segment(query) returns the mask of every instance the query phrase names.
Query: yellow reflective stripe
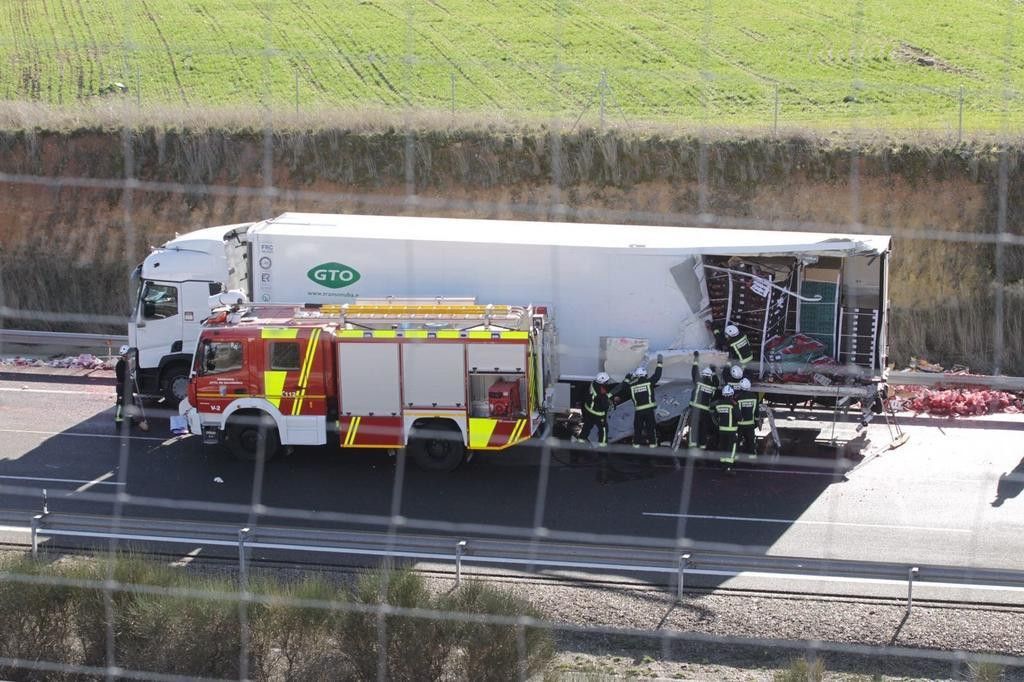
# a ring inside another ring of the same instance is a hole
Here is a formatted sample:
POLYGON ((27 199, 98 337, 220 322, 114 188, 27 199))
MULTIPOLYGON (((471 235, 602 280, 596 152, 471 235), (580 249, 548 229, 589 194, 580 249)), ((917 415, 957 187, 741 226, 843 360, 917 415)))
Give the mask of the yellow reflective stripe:
POLYGON ((345 440, 343 445, 347 447, 353 444, 361 419, 361 417, 354 417, 349 425, 345 440))
POLYGON ((473 339, 490 339, 492 334, 490 331, 473 330, 468 332, 468 338, 473 339))
POLYGON ((283 388, 287 374, 287 371, 264 371, 264 391, 267 399, 274 407, 279 409, 282 396, 283 388))
POLYGON ((495 429, 498 422, 497 420, 485 418, 469 418, 469 448, 486 448, 495 429))
POLYGON ((341 338, 363 338, 363 330, 339 330, 334 333, 341 338))
POLYGON ((460 338, 460 332, 457 330, 439 330, 436 334, 437 338, 446 338, 444 339, 453 338, 460 338))
POLYGON ((428 332, 425 330, 408 330, 403 332, 405 338, 428 338, 428 332))
POLYGON ((527 339, 529 336, 529 332, 525 331, 501 331, 500 334, 500 338, 505 339, 527 339))
POLYGON ((371 335, 375 338, 397 338, 397 331, 393 330, 374 330, 371 335))
POLYGON ((261 338, 266 339, 293 339, 297 338, 298 328, 280 328, 266 327, 261 329, 261 338))
POLYGON ((517 425, 512 434, 509 440, 510 444, 517 442, 519 440, 522 433, 527 422, 528 421, 524 419, 522 419, 517 422, 517 425))
POLYGON ((293 403, 292 410, 292 415, 295 416, 301 414, 301 409, 305 396, 305 390, 308 384, 308 380, 316 350, 321 330, 318 328, 314 328, 311 333, 308 342, 305 357, 299 379, 297 394, 293 403))

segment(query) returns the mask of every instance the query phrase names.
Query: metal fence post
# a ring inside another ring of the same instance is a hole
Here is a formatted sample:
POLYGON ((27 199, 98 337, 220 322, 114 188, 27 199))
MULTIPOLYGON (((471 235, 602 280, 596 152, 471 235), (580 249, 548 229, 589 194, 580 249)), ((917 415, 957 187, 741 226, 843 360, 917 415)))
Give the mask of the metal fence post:
POLYGON ((450 87, 451 109, 451 113, 454 118, 456 107, 456 75, 453 70, 450 74, 450 87))
POLYGON ((31 555, 33 558, 37 558, 38 550, 38 530, 45 515, 40 514, 38 515, 34 515, 31 520, 31 555))
POLYGON ((245 527, 239 530, 238 534, 239 548, 238 546, 239 566, 239 580, 244 589, 248 588, 246 557, 245 554, 245 544, 251 531, 249 527, 245 527))
POLYGON ((919 568, 915 566, 909 569, 908 574, 908 596, 906 612, 907 616, 909 616, 912 608, 913 600, 913 585, 915 577, 919 574, 919 568))
POLYGON ((467 541, 461 540, 456 543, 455 555, 456 569, 455 588, 459 587, 461 583, 461 575, 462 557, 465 551, 467 545, 467 541))
POLYGON ((685 572, 692 556, 688 553, 681 555, 678 566, 677 592, 676 597, 677 603, 682 601, 685 583, 685 572))

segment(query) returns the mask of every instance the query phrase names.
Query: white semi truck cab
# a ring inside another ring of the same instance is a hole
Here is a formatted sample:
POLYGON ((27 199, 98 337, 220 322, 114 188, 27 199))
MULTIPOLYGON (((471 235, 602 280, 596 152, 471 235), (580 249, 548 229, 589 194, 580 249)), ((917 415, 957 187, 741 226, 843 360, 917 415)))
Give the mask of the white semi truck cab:
POLYGON ((237 260, 248 258, 241 237, 251 223, 201 229, 176 238, 153 250, 132 273, 132 291, 135 303, 129 322, 129 344, 137 353, 137 375, 140 393, 150 396, 162 396, 174 406, 186 396, 189 370, 202 322, 210 313, 208 305, 209 297, 222 291, 226 283, 233 282, 233 276, 245 278, 245 269, 237 260))

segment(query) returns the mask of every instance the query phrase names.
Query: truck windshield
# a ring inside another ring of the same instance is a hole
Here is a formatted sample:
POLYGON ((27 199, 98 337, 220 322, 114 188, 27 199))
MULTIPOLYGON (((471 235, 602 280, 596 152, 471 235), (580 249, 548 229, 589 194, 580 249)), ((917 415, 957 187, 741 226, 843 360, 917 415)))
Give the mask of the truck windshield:
POLYGON ((175 286, 147 281, 141 297, 142 317, 147 320, 171 318, 178 314, 178 290, 175 286))

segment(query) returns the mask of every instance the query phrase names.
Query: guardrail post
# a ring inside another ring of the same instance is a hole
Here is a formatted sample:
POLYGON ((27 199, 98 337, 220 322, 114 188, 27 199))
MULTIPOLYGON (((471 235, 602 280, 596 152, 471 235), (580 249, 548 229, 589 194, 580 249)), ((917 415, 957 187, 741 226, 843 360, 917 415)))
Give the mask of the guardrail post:
POLYGON ((685 579, 685 572, 692 556, 688 553, 681 555, 678 566, 677 592, 676 597, 677 603, 682 601, 684 591, 685 579))
POLYGON ((239 553, 239 577, 240 583, 245 590, 248 587, 245 543, 251 531, 247 526, 238 531, 239 545, 238 551, 239 553))
POLYGON ((31 525, 31 555, 33 559, 37 558, 38 550, 38 530, 44 518, 44 515, 41 514, 32 516, 30 527, 31 525))
POLYGON ((47 489, 44 488, 42 491, 43 500, 42 507, 42 513, 44 516, 49 514, 48 506, 48 502, 47 489))
POLYGON ((461 583, 461 573, 462 557, 465 551, 467 545, 467 541, 461 540, 456 543, 455 556, 456 569, 455 586, 457 589, 461 583))
POLYGON ((919 574, 919 568, 915 566, 910 568, 908 572, 908 598, 907 602, 906 615, 909 616, 912 608, 913 600, 913 585, 915 577, 919 574))

